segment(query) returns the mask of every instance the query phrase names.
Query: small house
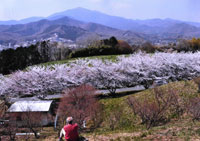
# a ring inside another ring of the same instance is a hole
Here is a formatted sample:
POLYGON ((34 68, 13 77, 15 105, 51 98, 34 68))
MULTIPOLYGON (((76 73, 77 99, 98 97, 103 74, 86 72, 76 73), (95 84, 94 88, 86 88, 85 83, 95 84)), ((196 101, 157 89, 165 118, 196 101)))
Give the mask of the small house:
POLYGON ((53 108, 53 101, 18 101, 11 105, 7 112, 11 120, 16 120, 19 125, 21 126, 26 125, 26 122, 28 122, 36 125, 45 126, 53 124, 53 117, 54 113, 53 108))

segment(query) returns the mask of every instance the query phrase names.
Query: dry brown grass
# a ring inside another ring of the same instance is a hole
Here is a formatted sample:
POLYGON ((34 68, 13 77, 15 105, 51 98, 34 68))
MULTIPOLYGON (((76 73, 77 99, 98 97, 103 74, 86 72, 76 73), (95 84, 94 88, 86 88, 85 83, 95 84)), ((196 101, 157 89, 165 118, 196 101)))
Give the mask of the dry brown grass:
MULTIPOLYGON (((101 127, 96 131, 88 133, 83 133, 82 135, 87 138, 91 141, 121 141, 144 140, 174 140, 178 141, 187 140, 200 140, 200 122, 196 121, 193 122, 191 116, 186 113, 179 117, 174 117, 166 124, 159 126, 152 127, 151 129, 147 130, 144 125, 141 125, 141 121, 139 117, 133 115, 131 110, 126 102, 127 97, 134 97, 142 100, 148 98, 151 100, 153 97, 153 88, 148 90, 131 95, 123 97, 117 98, 113 98, 103 99, 99 101, 104 105, 105 119, 101 127), (109 120, 106 119, 107 116, 111 115, 115 111, 117 110, 120 109, 121 113, 120 119, 113 131, 109 129, 109 120)), ((184 100, 194 97, 199 97, 198 91, 198 87, 194 81, 184 81, 180 82, 171 83, 167 85, 161 86, 164 89, 170 87, 177 90, 177 94, 184 100)), ((39 140, 44 141, 54 141, 58 140, 58 136, 57 131, 54 131, 53 127, 50 127, 42 129, 41 136, 39 140)), ((36 140, 33 137, 32 141, 36 140)))

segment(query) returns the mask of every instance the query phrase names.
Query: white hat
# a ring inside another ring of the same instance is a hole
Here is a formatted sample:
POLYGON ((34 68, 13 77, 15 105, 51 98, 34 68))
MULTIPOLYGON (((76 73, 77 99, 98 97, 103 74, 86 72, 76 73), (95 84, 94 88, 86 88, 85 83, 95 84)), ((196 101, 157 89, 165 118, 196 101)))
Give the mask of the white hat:
POLYGON ((73 118, 71 117, 67 117, 66 122, 68 123, 73 121, 73 118))

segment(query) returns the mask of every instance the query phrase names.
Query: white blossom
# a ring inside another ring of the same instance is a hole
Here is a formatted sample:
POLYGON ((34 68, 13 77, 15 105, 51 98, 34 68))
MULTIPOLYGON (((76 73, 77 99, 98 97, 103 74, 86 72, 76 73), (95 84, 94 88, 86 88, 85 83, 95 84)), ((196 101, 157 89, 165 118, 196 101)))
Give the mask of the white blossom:
POLYGON ((141 53, 133 54, 129 56, 119 56, 115 62, 107 60, 102 61, 101 59, 78 59, 67 64, 54 65, 46 66, 36 66, 30 67, 25 71, 18 71, 14 73, 7 77, 0 75, 0 94, 3 95, 13 96, 34 95, 38 96, 61 93, 63 89, 87 83, 101 89, 127 87, 135 86, 140 84, 145 85, 151 85, 154 80, 160 79, 164 79, 169 82, 169 81, 186 80, 191 79, 195 77, 200 76, 200 52, 195 53, 161 53, 149 54, 141 53))

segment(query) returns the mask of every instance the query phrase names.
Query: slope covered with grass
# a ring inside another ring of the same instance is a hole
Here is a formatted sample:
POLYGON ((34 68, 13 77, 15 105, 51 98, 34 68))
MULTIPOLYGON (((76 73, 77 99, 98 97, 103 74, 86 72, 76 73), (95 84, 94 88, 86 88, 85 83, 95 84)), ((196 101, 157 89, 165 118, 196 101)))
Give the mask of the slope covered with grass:
MULTIPOLYGON (((141 120, 139 116, 133 114, 132 109, 128 106, 127 102, 127 98, 134 97, 141 101, 147 98, 151 101, 154 97, 154 89, 149 89, 144 91, 129 95, 116 98, 108 98, 100 99, 100 101, 103 105, 103 122, 99 128, 92 132, 86 133, 80 133, 91 141, 103 141, 101 140, 112 141, 116 140, 119 141, 146 140, 200 140, 200 121, 192 121, 192 118, 190 114, 186 112, 179 117, 175 116, 171 117, 170 121, 160 125, 152 127, 148 130, 145 125, 141 124, 141 120)), ((169 87, 178 91, 178 96, 183 99, 188 100, 193 97, 199 97, 198 88, 194 81, 183 81, 179 82, 172 83, 158 87, 167 90, 169 87)), ((46 132, 46 139, 53 139, 57 138, 56 134, 54 131, 49 138, 46 132)))
MULTIPOLYGON (((111 62, 115 62, 117 61, 117 57, 122 56, 124 56, 124 55, 101 55, 103 56, 99 56, 85 57, 74 58, 63 60, 57 61, 53 61, 45 63, 39 64, 39 66, 46 66, 53 65, 64 64, 68 64, 77 60, 81 60, 79 59, 86 60, 99 59, 103 61, 108 60, 113 61, 111 62)), ((126 55, 125 56, 129 56, 130 55, 126 55)))
MULTIPOLYGON (((112 140, 148 140, 153 139, 164 140, 187 140, 192 139, 190 140, 200 139, 199 134, 200 136, 200 126, 199 128, 200 122, 198 121, 193 121, 191 115, 186 111, 179 117, 175 116, 170 119, 167 123, 157 126, 153 127, 148 130, 145 125, 141 124, 141 119, 137 116, 133 114, 133 112, 127 103, 127 98, 134 97, 141 101, 147 98, 150 102, 154 97, 154 92, 153 88, 148 90, 131 95, 119 98, 115 98, 103 99, 101 101, 104 105, 104 112, 106 113, 104 116, 104 122, 102 126, 98 131, 99 136, 96 136, 96 139, 102 140, 100 138, 108 139, 112 140), (112 131, 111 125, 114 121, 114 127, 112 131), (111 121, 112 118, 112 122, 111 121)), ((195 97, 199 97, 198 89, 196 84, 192 81, 182 81, 180 82, 170 83, 170 84, 159 87, 166 91, 169 88, 176 90, 179 97, 187 101, 191 98, 195 97)), ((93 134, 89 136, 92 138, 95 138, 93 134)))

